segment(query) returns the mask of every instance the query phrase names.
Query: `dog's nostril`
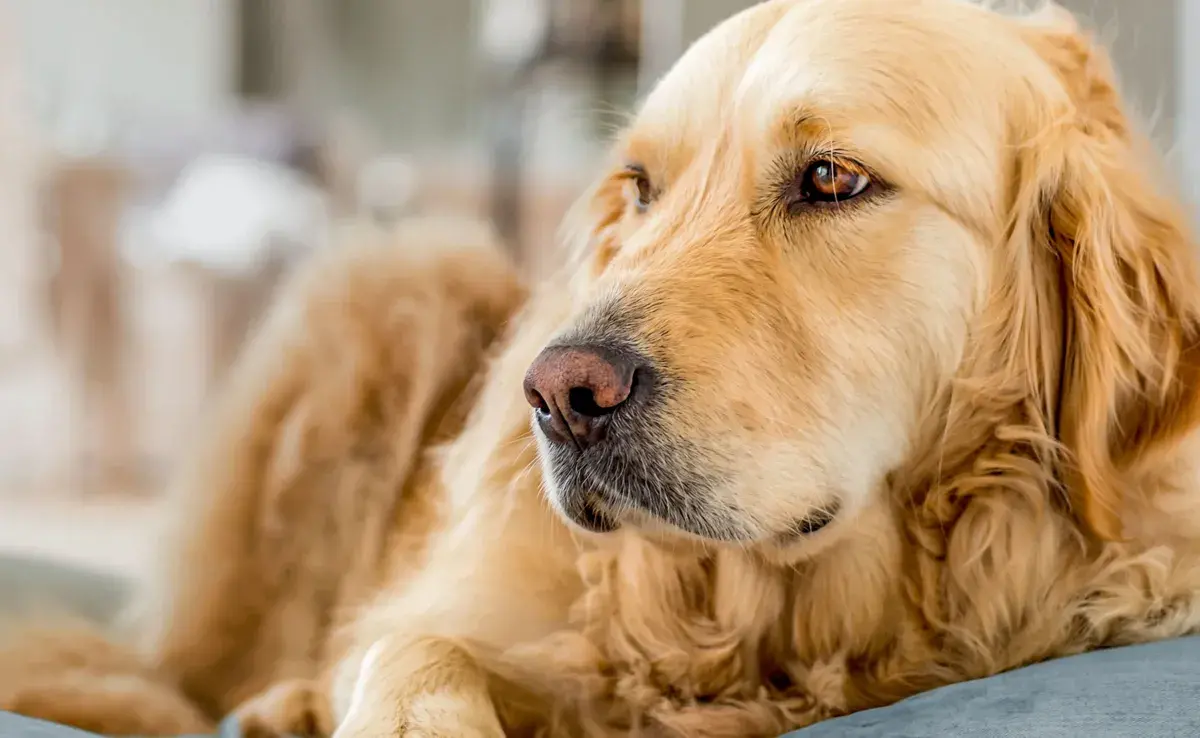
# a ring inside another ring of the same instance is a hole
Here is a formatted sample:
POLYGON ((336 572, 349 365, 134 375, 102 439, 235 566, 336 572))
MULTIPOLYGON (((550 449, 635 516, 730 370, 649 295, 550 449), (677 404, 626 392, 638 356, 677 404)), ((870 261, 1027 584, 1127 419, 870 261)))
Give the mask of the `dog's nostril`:
POLYGON ((637 389, 641 372, 635 368, 631 373, 627 388, 619 396, 609 399, 617 399, 616 403, 609 406, 600 403, 597 399, 595 390, 589 387, 573 387, 568 393, 568 403, 571 410, 579 415, 590 418, 598 418, 611 414, 627 401, 637 389))
POLYGON ((568 399, 571 410, 584 417, 595 418, 612 413, 618 405, 606 408, 598 404, 593 389, 582 387, 575 387, 568 392, 568 399))
POLYGON ((535 411, 543 413, 549 412, 549 408, 544 398, 537 391, 530 391, 527 395, 529 403, 535 411))

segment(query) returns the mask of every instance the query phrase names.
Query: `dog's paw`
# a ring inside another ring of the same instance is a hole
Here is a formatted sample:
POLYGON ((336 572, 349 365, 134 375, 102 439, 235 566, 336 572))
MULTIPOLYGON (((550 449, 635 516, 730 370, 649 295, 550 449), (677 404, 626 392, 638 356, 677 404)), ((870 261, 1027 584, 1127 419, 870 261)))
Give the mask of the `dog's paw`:
POLYGON ((466 700, 447 694, 420 695, 399 710, 384 708, 378 712, 368 709, 361 709, 352 712, 334 734, 334 738, 503 738, 505 734, 495 711, 490 703, 482 703, 478 700, 466 700))
POLYGON ((235 718, 243 738, 327 738, 333 734, 334 723, 328 698, 316 683, 306 680, 289 680, 275 685, 244 703, 235 712, 235 718))

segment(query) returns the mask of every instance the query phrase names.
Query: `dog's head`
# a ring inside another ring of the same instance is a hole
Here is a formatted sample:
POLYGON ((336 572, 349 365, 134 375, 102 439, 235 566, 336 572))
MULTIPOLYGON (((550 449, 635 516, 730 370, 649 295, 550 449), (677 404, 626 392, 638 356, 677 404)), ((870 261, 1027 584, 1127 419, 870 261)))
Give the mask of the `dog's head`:
POLYGON ((733 17, 695 45, 657 87, 618 144, 613 164, 579 209, 586 245, 572 318, 529 369, 526 384, 551 502, 568 518, 593 531, 624 525, 680 531, 708 540, 803 549, 829 539, 935 448, 991 443, 1000 431, 1033 437, 1034 463, 1068 488, 1083 523, 1100 536, 1120 536, 1121 478, 1135 461, 1173 442, 1196 418, 1198 288, 1183 222, 1131 132, 1105 59, 1067 15, 1052 8, 1028 17, 1007 17, 959 0, 775 0, 733 17), (988 420, 951 410, 964 399, 988 420))

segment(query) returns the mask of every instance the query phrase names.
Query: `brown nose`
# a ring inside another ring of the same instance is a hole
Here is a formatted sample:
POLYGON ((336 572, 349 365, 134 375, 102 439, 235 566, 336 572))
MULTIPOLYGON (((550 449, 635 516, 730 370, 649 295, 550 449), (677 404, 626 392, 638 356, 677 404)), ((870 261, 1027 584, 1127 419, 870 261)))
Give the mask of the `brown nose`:
POLYGON ((547 347, 535 360, 525 376, 524 389, 527 401, 537 412, 537 421, 551 442, 559 444, 573 444, 581 450, 604 440, 611 414, 630 398, 636 367, 631 360, 604 348, 589 346, 547 347))

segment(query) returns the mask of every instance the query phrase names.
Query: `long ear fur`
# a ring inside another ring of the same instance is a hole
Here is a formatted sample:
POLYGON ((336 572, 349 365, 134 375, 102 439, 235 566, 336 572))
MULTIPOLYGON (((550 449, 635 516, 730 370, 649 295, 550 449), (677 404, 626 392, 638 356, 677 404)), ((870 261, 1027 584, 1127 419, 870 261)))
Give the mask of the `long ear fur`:
POLYGON ((1182 210, 1162 191, 1161 178, 1147 163, 1158 160, 1128 125, 1107 56, 1065 16, 1052 9, 1026 28, 1031 44, 1052 68, 1066 94, 1066 102, 1051 113, 1053 133, 1033 132, 1024 167, 1037 172, 1039 187, 1025 207, 1035 209, 1033 247, 1045 247, 1061 269, 1064 346, 1058 395, 1058 435, 1069 456, 1062 476, 1081 520, 1101 539, 1122 538, 1121 512, 1135 486, 1132 479, 1144 463, 1171 449, 1200 419, 1200 291, 1192 239, 1182 210))

